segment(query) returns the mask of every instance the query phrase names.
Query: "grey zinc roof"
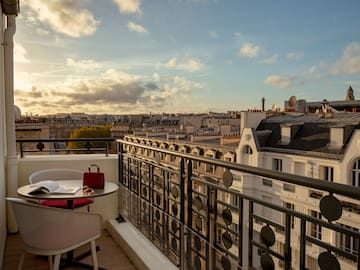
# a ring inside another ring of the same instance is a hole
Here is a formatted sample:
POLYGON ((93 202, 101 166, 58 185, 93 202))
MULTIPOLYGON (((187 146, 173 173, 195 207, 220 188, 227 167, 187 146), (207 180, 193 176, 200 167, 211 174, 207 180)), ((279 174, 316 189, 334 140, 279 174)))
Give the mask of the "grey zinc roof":
POLYGON ((336 155, 342 155, 351 136, 355 128, 359 128, 360 118, 360 113, 336 113, 333 118, 319 118, 319 114, 300 114, 292 113, 288 114, 274 115, 262 121, 257 128, 255 133, 260 145, 260 149, 265 151, 268 149, 277 150, 280 152, 292 152, 297 151, 298 154, 317 153, 336 155), (348 127, 345 133, 345 141, 344 146, 340 149, 330 149, 328 146, 330 138, 330 127, 334 126, 344 126, 348 127), (281 126, 287 125, 290 126, 298 123, 300 127, 296 134, 289 144, 281 144, 281 126))
POLYGON ((314 113, 302 114, 304 113, 294 113, 274 115, 267 118, 263 121, 270 123, 295 123, 300 122, 329 123, 341 123, 354 124, 356 125, 360 123, 360 112, 339 112, 335 113, 333 118, 319 118, 319 115, 314 113))

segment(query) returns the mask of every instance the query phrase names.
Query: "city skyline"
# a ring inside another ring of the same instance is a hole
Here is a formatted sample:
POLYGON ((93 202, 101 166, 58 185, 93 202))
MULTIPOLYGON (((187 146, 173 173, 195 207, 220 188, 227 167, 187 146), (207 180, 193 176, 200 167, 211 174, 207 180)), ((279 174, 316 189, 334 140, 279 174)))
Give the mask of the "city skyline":
POLYGON ((360 7, 359 1, 346 1, 346 5, 338 1, 278 1, 274 3, 263 1, 170 0, 165 1, 118 0, 96 1, 55 1, 25 0, 21 3, 21 12, 17 19, 17 32, 15 36, 15 101, 23 113, 42 114, 78 112, 108 114, 200 112, 214 111, 243 110, 261 107, 261 98, 265 97, 267 110, 273 105, 283 106, 283 101, 294 95, 299 99, 314 100, 344 100, 348 86, 352 85, 357 100, 360 93, 360 36, 358 11, 360 7))

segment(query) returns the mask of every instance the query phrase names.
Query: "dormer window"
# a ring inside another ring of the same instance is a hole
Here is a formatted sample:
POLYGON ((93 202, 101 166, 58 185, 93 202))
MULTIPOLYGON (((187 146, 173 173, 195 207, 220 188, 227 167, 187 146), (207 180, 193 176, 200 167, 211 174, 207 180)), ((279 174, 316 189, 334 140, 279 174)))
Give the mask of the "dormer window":
POLYGON ((243 148, 243 154, 248 154, 249 155, 253 154, 253 151, 250 145, 245 145, 243 148))
POLYGON ((280 125, 281 129, 281 139, 279 143, 283 145, 287 145, 290 144, 292 140, 293 140, 297 133, 303 125, 303 123, 285 123, 280 125))
POLYGON ((360 187, 360 159, 359 159, 355 161, 352 169, 352 185, 355 186, 360 187))

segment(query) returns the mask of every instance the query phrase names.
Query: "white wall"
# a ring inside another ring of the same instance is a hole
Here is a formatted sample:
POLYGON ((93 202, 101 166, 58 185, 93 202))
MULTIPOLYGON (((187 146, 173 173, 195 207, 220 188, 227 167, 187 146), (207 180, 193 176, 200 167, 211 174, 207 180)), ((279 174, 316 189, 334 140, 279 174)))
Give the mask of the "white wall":
POLYGON ((351 172, 354 161, 360 158, 360 130, 355 130, 351 138, 348 146, 347 146, 343 161, 342 160, 343 167, 341 168, 339 178, 343 184, 352 184, 351 179, 351 172))
MULTIPOLYGON (((5 196, 5 192, 6 188, 5 183, 5 109, 4 86, 4 76, 3 71, 4 73, 3 65, 4 67, 3 58, 3 52, 4 51, 0 50, 0 109, 0 266, 2 265, 6 239, 7 232, 6 227, 6 217, 5 196)), ((0 24, 0 28, 3 33, 4 25, 4 19, 1 15, 0 24)), ((3 34, 1 36, 1 43, 3 43, 3 34)), ((2 11, 0 10, 0 11, 2 15, 2 11)))

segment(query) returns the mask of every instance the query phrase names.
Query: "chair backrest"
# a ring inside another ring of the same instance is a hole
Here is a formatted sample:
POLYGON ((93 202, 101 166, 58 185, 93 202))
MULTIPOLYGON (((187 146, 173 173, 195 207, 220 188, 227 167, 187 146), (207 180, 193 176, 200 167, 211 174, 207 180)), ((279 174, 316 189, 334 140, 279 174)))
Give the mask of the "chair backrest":
POLYGON ((82 180, 83 178, 83 174, 84 172, 80 170, 70 169, 60 168, 56 168, 54 169, 48 169, 37 171, 31 174, 29 178, 29 182, 32 184, 40 181, 47 180, 54 180, 52 181, 61 180, 82 180))
POLYGON ((43 255, 48 255, 66 252, 101 236, 101 216, 98 214, 73 211, 74 210, 60 209, 51 207, 47 207, 36 204, 17 198, 6 198, 10 203, 13 208, 20 234, 24 244, 25 249, 32 253, 43 255))

